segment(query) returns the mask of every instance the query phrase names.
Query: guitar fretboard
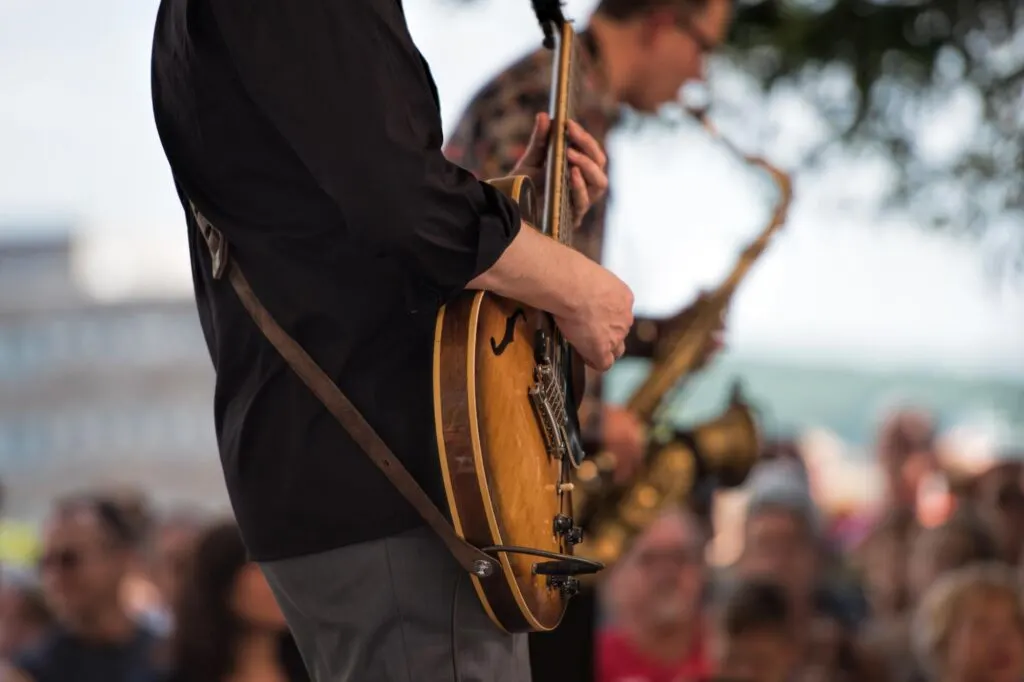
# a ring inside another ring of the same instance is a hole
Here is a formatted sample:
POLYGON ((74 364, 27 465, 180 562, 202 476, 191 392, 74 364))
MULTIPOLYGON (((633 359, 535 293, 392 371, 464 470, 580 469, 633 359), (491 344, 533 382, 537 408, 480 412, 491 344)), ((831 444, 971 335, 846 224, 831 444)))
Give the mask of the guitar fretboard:
POLYGON ((571 180, 567 153, 569 148, 567 124, 578 112, 582 88, 579 72, 578 46, 575 33, 570 22, 566 21, 556 33, 553 66, 550 115, 552 122, 552 130, 548 153, 548 170, 545 185, 545 219, 544 232, 568 246, 572 241, 571 180))

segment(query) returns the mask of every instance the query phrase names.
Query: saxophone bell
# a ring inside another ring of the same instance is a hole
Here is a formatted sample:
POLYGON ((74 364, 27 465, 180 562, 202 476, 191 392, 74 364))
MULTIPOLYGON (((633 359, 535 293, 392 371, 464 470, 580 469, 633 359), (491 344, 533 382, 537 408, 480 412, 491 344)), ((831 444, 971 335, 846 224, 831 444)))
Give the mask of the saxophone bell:
MULTIPOLYGON (((760 455, 763 441, 755 413, 743 396, 739 384, 734 384, 728 407, 720 416, 683 431, 653 426, 648 450, 640 469, 624 486, 613 481, 615 461, 611 453, 602 453, 582 464, 577 474, 581 484, 576 489, 577 518, 586 527, 587 540, 573 549, 576 554, 608 564, 615 562, 630 543, 668 504, 697 504, 701 489, 741 486, 760 455)), ((707 107, 690 106, 680 101, 683 112, 702 124, 706 131, 747 163, 768 171, 778 188, 778 198, 764 227, 745 247, 724 279, 698 301, 684 328, 663 340, 663 353, 656 353, 651 370, 630 395, 624 406, 646 425, 664 424, 660 416, 670 397, 688 377, 704 367, 707 347, 717 333, 734 294, 775 235, 785 224, 792 195, 790 176, 763 159, 744 154, 709 124, 707 107)))
POLYGON ((687 430, 674 432, 672 441, 689 444, 698 460, 702 474, 713 479, 717 487, 734 488, 743 484, 758 458, 763 446, 763 440, 754 409, 742 394, 741 384, 737 381, 733 386, 728 407, 721 415, 687 430))
POLYGON ((584 521, 588 529, 586 542, 573 548, 576 555, 610 564, 619 558, 633 538, 652 522, 668 505, 688 503, 702 483, 711 482, 714 488, 741 486, 759 457, 763 442, 754 411, 737 382, 734 386, 729 404, 723 414, 685 430, 670 431, 668 435, 652 441, 640 472, 623 488, 602 491, 603 496, 591 505, 591 514, 584 521))

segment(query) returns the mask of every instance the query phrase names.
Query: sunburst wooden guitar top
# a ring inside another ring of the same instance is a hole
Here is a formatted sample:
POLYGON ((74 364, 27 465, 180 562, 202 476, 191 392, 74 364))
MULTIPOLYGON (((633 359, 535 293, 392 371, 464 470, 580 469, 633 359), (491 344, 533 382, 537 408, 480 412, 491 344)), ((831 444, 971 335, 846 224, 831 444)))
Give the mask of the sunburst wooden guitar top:
MULTIPOLYGON (((498 626, 509 632, 546 631, 558 625, 577 584, 573 575, 581 565, 569 555, 582 534, 572 521, 570 471, 583 457, 577 417, 578 399, 582 394, 582 361, 561 337, 549 314, 487 292, 466 292, 440 310, 436 320, 433 365, 434 407, 437 442, 449 509, 456 532, 467 541, 497 557, 502 570, 486 577, 472 576, 473 586, 488 615, 498 626)), ((490 182, 519 205, 524 221, 563 243, 570 243, 571 223, 568 198, 567 127, 575 95, 571 86, 575 35, 570 23, 562 19, 546 26, 555 41, 551 106, 552 132, 549 144, 543 215, 536 215, 536 188, 527 176, 515 176, 490 182)))

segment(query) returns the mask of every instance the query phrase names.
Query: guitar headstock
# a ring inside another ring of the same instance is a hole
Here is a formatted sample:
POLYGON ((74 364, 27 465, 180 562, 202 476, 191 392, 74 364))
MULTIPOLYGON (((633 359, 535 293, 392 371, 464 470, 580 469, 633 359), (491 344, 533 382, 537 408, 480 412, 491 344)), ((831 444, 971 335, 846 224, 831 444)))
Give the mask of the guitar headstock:
POLYGON ((544 45, 546 48, 551 49, 555 47, 555 32, 561 29, 566 22, 566 19, 562 11, 562 3, 558 0, 531 0, 535 14, 545 34, 544 45))
POLYGON ((546 175, 543 194, 544 204, 542 232, 564 244, 571 244, 573 224, 570 196, 570 176, 567 153, 569 148, 568 122, 575 117, 579 96, 578 60, 577 55, 578 46, 572 22, 564 17, 560 0, 532 0, 534 10, 545 34, 544 46, 553 51, 552 76, 549 105, 551 127, 546 164, 546 175))

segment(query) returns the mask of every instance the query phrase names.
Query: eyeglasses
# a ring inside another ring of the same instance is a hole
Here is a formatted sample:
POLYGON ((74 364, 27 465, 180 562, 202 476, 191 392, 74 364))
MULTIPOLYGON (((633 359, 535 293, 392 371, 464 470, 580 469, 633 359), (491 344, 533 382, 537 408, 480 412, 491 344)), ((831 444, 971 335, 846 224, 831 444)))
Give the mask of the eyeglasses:
POLYGON ((694 24, 689 14, 677 14, 677 27, 688 35, 697 45, 701 54, 705 55, 715 51, 719 46, 716 42, 709 37, 694 24))

